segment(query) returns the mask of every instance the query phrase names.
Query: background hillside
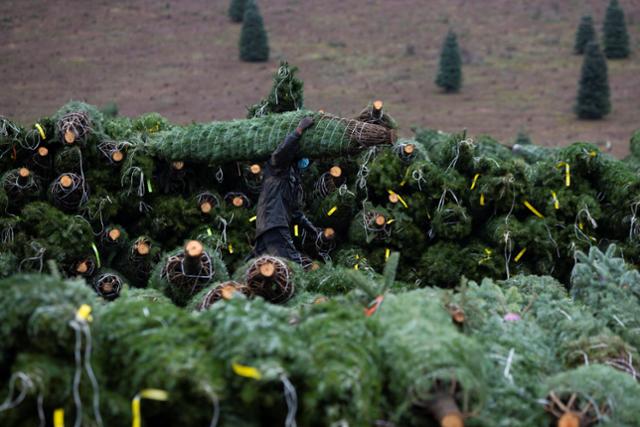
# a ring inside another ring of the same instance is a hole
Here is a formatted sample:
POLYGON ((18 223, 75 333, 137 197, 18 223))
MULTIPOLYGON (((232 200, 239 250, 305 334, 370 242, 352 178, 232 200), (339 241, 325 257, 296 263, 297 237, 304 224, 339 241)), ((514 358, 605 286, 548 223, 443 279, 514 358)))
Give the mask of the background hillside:
POLYGON ((488 133, 509 144, 521 128, 530 133, 535 143, 558 146, 578 140, 611 141, 615 155, 625 155, 629 137, 640 125, 640 1, 621 0, 631 37, 632 57, 623 61, 609 61, 613 111, 604 121, 577 121, 572 112, 583 57, 572 55, 575 30, 582 14, 591 13, 600 32, 607 0, 538 0, 530 2, 506 0, 303 1, 299 0, 267 0, 259 2, 269 34, 272 55, 269 64, 240 63, 237 49, 240 27, 227 19, 228 0, 136 1, 55 1, 3 0, 0 5, 0 114, 26 123, 51 112, 68 99, 81 99, 99 105, 114 101, 126 116, 155 110, 178 123, 244 117, 246 106, 258 101, 271 87, 271 76, 281 58, 299 66, 305 83, 306 107, 352 116, 373 98, 381 98, 409 136, 411 126, 420 125, 450 131, 466 128, 473 134, 488 133), (464 61, 464 85, 460 94, 442 95, 434 84, 440 46, 449 26, 458 33, 464 61))

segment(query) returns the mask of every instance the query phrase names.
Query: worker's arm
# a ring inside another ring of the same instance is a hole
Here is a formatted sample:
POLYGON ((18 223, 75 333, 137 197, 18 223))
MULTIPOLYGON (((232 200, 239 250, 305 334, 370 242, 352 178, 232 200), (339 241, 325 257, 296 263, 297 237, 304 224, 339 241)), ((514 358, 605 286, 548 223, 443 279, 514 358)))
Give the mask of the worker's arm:
POLYGON ((292 219, 294 224, 299 224, 302 228, 306 230, 315 238, 318 236, 321 230, 314 226, 310 220, 306 217, 302 211, 298 209, 298 210, 294 211, 292 215, 292 219))
POLYGON ((304 131, 308 128, 313 125, 314 122, 312 117, 306 117, 301 120, 295 131, 288 135, 272 154, 270 160, 271 167, 280 168, 288 168, 298 156, 299 148, 298 142, 304 131))

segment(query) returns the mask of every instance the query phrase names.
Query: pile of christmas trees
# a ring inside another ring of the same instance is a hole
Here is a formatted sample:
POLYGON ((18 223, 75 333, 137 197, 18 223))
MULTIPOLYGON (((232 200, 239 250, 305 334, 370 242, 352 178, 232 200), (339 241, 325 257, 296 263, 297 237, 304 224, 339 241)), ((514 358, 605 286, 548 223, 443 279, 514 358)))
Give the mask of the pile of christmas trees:
POLYGON ((640 399, 637 370, 640 345, 640 276, 631 266, 639 261, 640 134, 631 139, 631 157, 620 162, 587 142, 556 149, 524 144, 507 147, 492 139, 416 128, 415 138, 396 140, 396 123, 376 101, 352 119, 303 109, 303 85, 294 68, 282 63, 269 96, 251 107, 245 120, 177 126, 155 113, 135 118, 113 117, 88 104, 72 102, 28 128, 0 118, 0 278, 0 388, 8 396, 0 406, 0 425, 19 425, 65 416, 80 425, 127 425, 132 418, 150 425, 433 425, 541 425, 557 418, 559 425, 638 425, 632 406, 640 399), (313 160, 303 175, 306 214, 324 232, 314 237, 294 223, 291 235, 304 254, 304 266, 273 257, 250 258, 264 161, 299 121, 310 114, 316 123, 301 138, 302 153, 313 160))

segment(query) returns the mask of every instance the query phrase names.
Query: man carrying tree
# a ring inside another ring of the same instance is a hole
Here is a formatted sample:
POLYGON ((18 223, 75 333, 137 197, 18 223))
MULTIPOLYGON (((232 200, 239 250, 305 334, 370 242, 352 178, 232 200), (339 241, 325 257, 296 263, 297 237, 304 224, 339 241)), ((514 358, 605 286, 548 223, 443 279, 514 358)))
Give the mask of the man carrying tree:
POLYGON ((314 124, 313 117, 305 117, 298 125, 295 131, 288 135, 272 154, 265 167, 261 192, 258 203, 256 221, 256 242, 253 252, 253 257, 265 254, 290 259, 302 265, 301 255, 295 247, 290 232, 292 224, 298 224, 311 233, 316 239, 321 232, 306 217, 301 210, 303 192, 302 192, 300 172, 309 166, 309 158, 299 158, 299 140, 305 130, 314 124))

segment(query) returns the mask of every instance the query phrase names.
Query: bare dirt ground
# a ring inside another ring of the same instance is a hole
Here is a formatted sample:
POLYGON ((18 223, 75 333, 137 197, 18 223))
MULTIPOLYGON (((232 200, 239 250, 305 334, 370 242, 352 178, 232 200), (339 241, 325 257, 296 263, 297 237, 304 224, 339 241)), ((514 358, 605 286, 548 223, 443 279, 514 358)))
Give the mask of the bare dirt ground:
POLYGON ((451 131, 467 128, 471 134, 487 133, 509 144, 520 128, 530 133, 536 143, 547 145, 566 144, 577 140, 610 141, 617 156, 626 154, 628 137, 640 126, 640 1, 623 0, 634 53, 629 60, 609 62, 613 111, 604 121, 577 121, 572 113, 582 57, 572 55, 574 32, 582 13, 592 13, 600 30, 607 1, 603 0, 326 0, 261 0, 260 5, 270 37, 272 60, 263 64, 247 64, 238 60, 239 25, 232 24, 225 15, 229 0, 131 1, 81 0, 0 0, 0 113, 25 123, 51 113, 69 99, 79 99, 99 105, 114 101, 125 116, 157 111, 176 123, 243 118, 246 108, 267 93, 280 58, 299 66, 305 85, 306 107, 348 116, 354 115, 368 102, 379 97, 403 127, 403 135, 411 135, 411 126, 426 126, 451 131), (464 87, 460 94, 444 95, 434 85, 440 46, 448 27, 458 32, 464 60, 464 87))

